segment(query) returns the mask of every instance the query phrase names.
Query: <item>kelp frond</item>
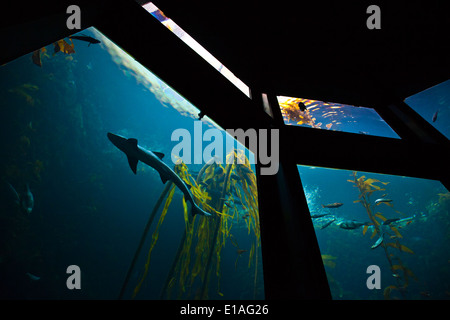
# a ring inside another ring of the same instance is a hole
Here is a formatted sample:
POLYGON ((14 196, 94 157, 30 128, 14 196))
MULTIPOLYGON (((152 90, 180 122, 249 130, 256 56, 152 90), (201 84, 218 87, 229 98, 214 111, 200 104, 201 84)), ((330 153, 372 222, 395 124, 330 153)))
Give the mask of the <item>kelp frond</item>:
POLYGON ((335 268, 336 264, 336 262, 332 260, 334 260, 338 258, 331 255, 321 255, 324 266, 327 266, 331 268, 335 268))
POLYGON ((144 270, 144 272, 140 280, 134 290, 133 294, 133 298, 136 296, 140 289, 142 284, 147 276, 149 268, 151 254, 158 240, 159 236, 159 230, 165 217, 168 210, 169 206, 172 201, 173 196, 175 191, 175 186, 176 185, 172 184, 167 198, 156 228, 152 236, 152 240, 149 251, 148 252, 144 270))
MULTIPOLYGON (((385 225, 387 219, 382 212, 377 212, 373 213, 373 209, 378 206, 370 202, 370 197, 374 192, 385 191, 385 189, 377 183, 385 186, 389 184, 389 182, 385 182, 372 178, 367 178, 363 176, 358 177, 356 171, 352 172, 353 179, 346 181, 353 183, 359 190, 359 199, 353 202, 357 203, 361 203, 365 209, 374 229, 371 238, 375 237, 375 235, 385 238, 381 245, 384 250, 386 258, 390 264, 393 275, 397 281, 397 285, 391 285, 385 288, 384 293, 385 299, 389 299, 392 290, 398 290, 404 295, 404 289, 409 285, 409 278, 417 279, 412 272, 412 271, 402 264, 401 260, 392 253, 388 251, 388 247, 397 249, 401 252, 412 254, 415 254, 410 248, 400 243, 398 239, 403 238, 397 228, 389 224, 385 225), (387 242, 387 239, 396 239, 396 242, 387 242), (400 275, 395 271, 402 270, 404 274, 400 275), (393 263, 394 259, 398 261, 397 265, 393 263), (390 233, 391 230, 394 234, 390 233)), ((363 235, 365 235, 369 227, 367 224, 363 229, 363 235)), ((396 212, 401 214, 401 212, 397 211, 396 212)), ((387 204, 393 206, 389 203, 385 203, 387 204)))
POLYGON ((438 193, 439 199, 439 201, 438 199, 440 205, 442 205, 448 202, 450 202, 450 192, 446 192, 448 193, 438 193))
MULTIPOLYGON (((232 235, 233 225, 246 223, 249 235, 253 235, 253 241, 250 248, 237 248, 236 267, 239 257, 247 251, 249 255, 248 269, 254 264, 255 269, 254 278, 256 291, 258 248, 260 244, 259 220, 256 181, 256 176, 251 167, 248 159, 242 150, 232 150, 227 156, 226 166, 215 162, 214 158, 207 162, 196 176, 192 176, 187 166, 179 158, 175 165, 174 170, 190 189, 195 202, 206 211, 213 213, 212 217, 197 216, 194 218, 189 214, 183 197, 183 204, 185 228, 179 248, 161 294, 161 298, 168 298, 176 289, 179 297, 207 298, 210 279, 211 268, 215 270, 214 274, 217 278, 217 287, 215 291, 218 295, 224 296, 220 290, 221 266, 221 253, 228 240, 237 244, 232 235), (200 283, 201 287, 193 296, 191 290, 196 283, 200 283), (238 202, 242 210, 235 209, 238 202)), ((154 232, 143 275, 135 289, 134 297, 139 290, 148 272, 151 252, 157 241, 159 229, 172 199, 173 193, 167 201, 157 226, 154 232)))

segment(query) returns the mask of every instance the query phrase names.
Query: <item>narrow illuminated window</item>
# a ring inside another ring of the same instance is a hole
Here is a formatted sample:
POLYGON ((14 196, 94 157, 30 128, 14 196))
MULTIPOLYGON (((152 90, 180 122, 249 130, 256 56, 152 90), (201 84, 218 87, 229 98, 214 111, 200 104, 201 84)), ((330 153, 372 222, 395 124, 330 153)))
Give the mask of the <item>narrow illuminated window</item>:
POLYGON ((194 39, 181 28, 171 19, 165 16, 163 12, 159 9, 151 2, 150 2, 142 6, 147 10, 147 11, 171 31, 187 45, 192 49, 217 70, 240 90, 246 95, 250 98, 251 97, 250 88, 242 81, 238 78, 227 68, 218 60, 210 53, 204 48, 194 39))

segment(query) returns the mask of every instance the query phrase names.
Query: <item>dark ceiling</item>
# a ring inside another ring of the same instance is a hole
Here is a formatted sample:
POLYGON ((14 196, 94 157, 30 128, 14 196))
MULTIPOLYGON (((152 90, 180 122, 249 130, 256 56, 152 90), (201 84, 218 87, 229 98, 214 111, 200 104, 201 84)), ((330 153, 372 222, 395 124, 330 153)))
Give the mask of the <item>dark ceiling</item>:
POLYGON ((448 40, 449 24, 443 1, 255 1, 155 1, 156 5, 249 86, 278 94, 368 106, 384 105, 391 100, 401 99, 449 78, 449 44, 448 40), (366 10, 370 4, 377 4, 381 10, 381 30, 369 30, 366 26, 367 15, 366 10))
MULTIPOLYGON (((450 78, 449 44, 450 20, 443 0, 410 1, 347 1, 325 0, 303 1, 201 1, 197 0, 185 1, 153 0, 157 6, 255 91, 261 90, 271 93, 372 107, 382 106, 396 100, 402 100, 406 97, 450 78), (366 27, 367 7, 373 3, 381 8, 381 30, 370 30, 366 27)), ((66 9, 68 1, 52 2, 14 2, 5 10, 0 25, 18 24, 40 18, 44 11, 48 16, 66 9)), ((113 7, 116 1, 97 1, 102 8, 113 7)), ((141 4, 149 1, 137 0, 141 4)), ((97 2, 85 1, 89 4, 97 2)))

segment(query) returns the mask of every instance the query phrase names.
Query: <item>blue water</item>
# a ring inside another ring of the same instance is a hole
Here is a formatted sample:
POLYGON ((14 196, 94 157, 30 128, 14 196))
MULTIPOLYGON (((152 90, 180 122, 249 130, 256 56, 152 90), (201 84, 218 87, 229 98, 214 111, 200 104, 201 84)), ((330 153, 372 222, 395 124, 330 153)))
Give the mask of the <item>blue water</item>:
MULTIPOLYGON (((182 128, 193 134, 198 110, 154 75, 145 70, 91 27, 82 33, 102 40, 102 44, 88 46, 85 42, 73 39, 75 54, 54 53, 52 43, 46 46, 46 52, 41 52, 41 67, 33 63, 31 53, 0 67, 0 121, 1 139, 0 176, 0 297, 11 299, 117 299, 149 216, 164 187, 157 171, 140 163, 135 176, 130 169, 126 157, 105 136, 109 132, 138 139, 139 146, 166 154, 163 161, 172 167, 171 152, 178 142, 170 140, 174 130, 182 128), (30 215, 25 214, 15 202, 16 196, 9 183, 23 199, 28 184, 34 196, 35 205, 30 215), (81 271, 81 289, 69 290, 65 284, 70 275, 65 272, 69 265, 78 265, 81 271), (31 279, 27 273, 37 276, 38 280, 31 279)), ((401 243, 414 250, 414 254, 400 253, 401 259, 414 273, 418 281, 411 280, 403 297, 394 291, 391 296, 409 299, 448 299, 450 270, 449 241, 449 201, 437 196, 448 192, 439 182, 363 173, 368 176, 390 183, 386 188, 396 210, 386 206, 380 207, 387 218, 416 216, 415 221, 403 229, 401 243)), ((324 264, 334 299, 383 299, 383 288, 394 283, 382 248, 370 249, 376 238, 370 239, 370 230, 363 237, 362 229, 344 230, 334 223, 324 229, 319 228, 330 217, 313 221, 322 254, 334 256, 335 267, 324 264), (382 290, 369 290, 366 285, 368 265, 380 265, 382 290)), ((249 268, 249 253, 256 236, 243 219, 233 220, 231 231, 233 242, 227 237, 220 255, 219 277, 213 262, 207 294, 209 299, 264 299, 263 269, 260 246, 257 255, 257 269, 253 260, 249 268), (235 244, 246 251, 239 255, 235 244)), ((333 214, 337 222, 344 219, 367 220, 367 215, 361 204, 352 202, 358 199, 357 189, 349 182, 351 172, 320 168, 298 167, 311 212, 333 214), (324 209, 320 205, 341 201, 344 206, 334 209, 324 209)), ((159 238, 152 252, 148 275, 135 299, 158 299, 185 229, 181 192, 177 189, 159 233, 159 238)), ((125 289, 124 299, 129 299, 143 274, 148 250, 159 218, 160 208, 125 289)), ((170 298, 194 299, 202 286, 197 277, 192 286, 180 296, 173 292, 170 298)), ((202 164, 188 164, 189 171, 201 170, 202 164)), ((212 123, 201 122, 203 132, 214 127, 212 123)), ((362 125, 351 132, 366 131, 366 125, 362 125)), ((230 137, 223 134, 223 142, 230 141, 230 137)), ((247 152, 248 157, 253 161, 253 155, 247 152)), ((196 256, 192 252, 191 265, 196 256)), ((367 122, 379 121, 375 117, 367 122)))
MULTIPOLYGON (((338 223, 343 220, 370 221, 367 212, 361 203, 353 203, 359 199, 359 190, 346 180, 353 180, 352 171, 302 166, 298 166, 311 214, 329 213, 331 215, 321 218, 313 219, 316 235, 322 255, 330 255, 334 257, 335 267, 325 265, 333 299, 384 299, 383 292, 388 285, 396 285, 396 280, 392 275, 388 261, 382 247, 371 249, 378 237, 371 238, 372 231, 370 228, 363 236, 363 228, 348 230, 339 227, 338 223), (381 275, 381 288, 369 290, 366 284, 368 278, 367 269, 369 265, 379 265, 381 275), (324 205, 336 202, 344 203, 340 208, 321 208, 324 205), (330 226, 320 229, 324 224, 333 219, 337 219, 330 226)), ((403 238, 399 239, 400 243, 411 249, 415 254, 401 252, 397 249, 389 247, 388 252, 397 256, 413 272, 418 280, 410 279, 403 295, 397 290, 392 292, 391 299, 450 299, 450 253, 448 249, 450 245, 450 233, 449 215, 450 203, 449 199, 439 201, 439 194, 449 193, 440 182, 424 179, 358 172, 357 177, 373 178, 390 184, 374 183, 387 190, 374 192, 370 197, 373 213, 380 212, 388 219, 414 217, 411 223, 398 229, 403 238), (385 198, 392 199, 393 208, 385 205, 374 206, 372 202, 386 194, 385 198)), ((388 239, 384 240, 392 243, 395 239, 388 239)))
POLYGON ((405 99, 405 102, 414 110, 427 121, 448 138, 450 138, 450 80, 448 80, 423 91, 413 95, 405 99))
POLYGON ((359 107, 332 102, 324 102, 322 101, 280 96, 277 100, 282 103, 281 107, 285 124, 290 125, 309 127, 320 129, 378 136, 398 139, 399 137, 379 115, 376 111, 369 106, 363 107, 359 107), (297 107, 297 103, 304 100, 306 110, 302 111, 297 107))
MULTIPOLYGON (((194 122, 198 111, 154 75, 145 70, 92 27, 81 33, 103 40, 101 44, 90 45, 80 40, 73 39, 75 54, 54 53, 54 44, 46 45, 46 52, 41 52, 41 67, 33 63, 31 53, 0 67, 1 125, 1 150, 0 169, 1 179, 0 298, 20 299, 117 299, 147 221, 154 206, 164 187, 157 171, 141 163, 135 176, 130 169, 125 155, 108 140, 106 134, 110 132, 137 139, 140 146, 165 154, 164 161, 172 168, 171 151, 178 141, 170 141, 173 130, 183 128, 194 134, 194 122), (15 202, 15 195, 9 183, 23 199, 28 183, 35 200, 33 211, 27 216, 15 202), (81 289, 68 290, 66 281, 70 275, 65 271, 69 265, 78 265, 81 271, 81 289), (27 273, 37 276, 40 280, 32 280, 27 273)), ((216 276, 216 264, 212 263, 208 294, 209 299, 264 299, 262 260, 259 246, 256 282, 254 261, 249 268, 249 252, 256 235, 248 231, 243 219, 233 222, 232 234, 240 249, 248 251, 238 256, 236 247, 227 239, 221 252, 220 275, 216 276)), ((162 287, 167 277, 185 228, 181 192, 177 189, 159 233, 159 238, 152 253, 148 275, 135 299, 159 299, 162 287)), ((124 298, 129 299, 142 276, 152 236, 162 209, 159 209, 125 291, 124 298)), ((202 286, 197 282, 181 298, 194 299, 202 286)), ((189 170, 199 172, 203 164, 188 164, 189 170)), ((213 127, 210 123, 202 122, 202 132, 213 127)), ((223 142, 231 139, 223 133, 223 142)))

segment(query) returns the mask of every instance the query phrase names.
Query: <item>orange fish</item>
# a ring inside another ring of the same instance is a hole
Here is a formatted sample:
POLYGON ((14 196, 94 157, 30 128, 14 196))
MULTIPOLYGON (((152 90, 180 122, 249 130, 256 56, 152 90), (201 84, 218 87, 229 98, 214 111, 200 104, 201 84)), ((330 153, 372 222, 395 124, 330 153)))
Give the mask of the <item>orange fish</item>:
POLYGON ((45 53, 46 52, 46 48, 44 47, 34 51, 32 55, 32 59, 33 63, 40 67, 42 66, 41 57, 41 52, 45 53))
POLYGON ((71 44, 69 44, 63 39, 61 39, 54 43, 54 53, 56 53, 60 51, 66 54, 70 54, 75 53, 74 46, 74 45, 71 39, 71 44))
POLYGON ((41 67, 42 65, 40 57, 40 49, 33 51, 32 59, 33 63, 38 66, 41 67))

